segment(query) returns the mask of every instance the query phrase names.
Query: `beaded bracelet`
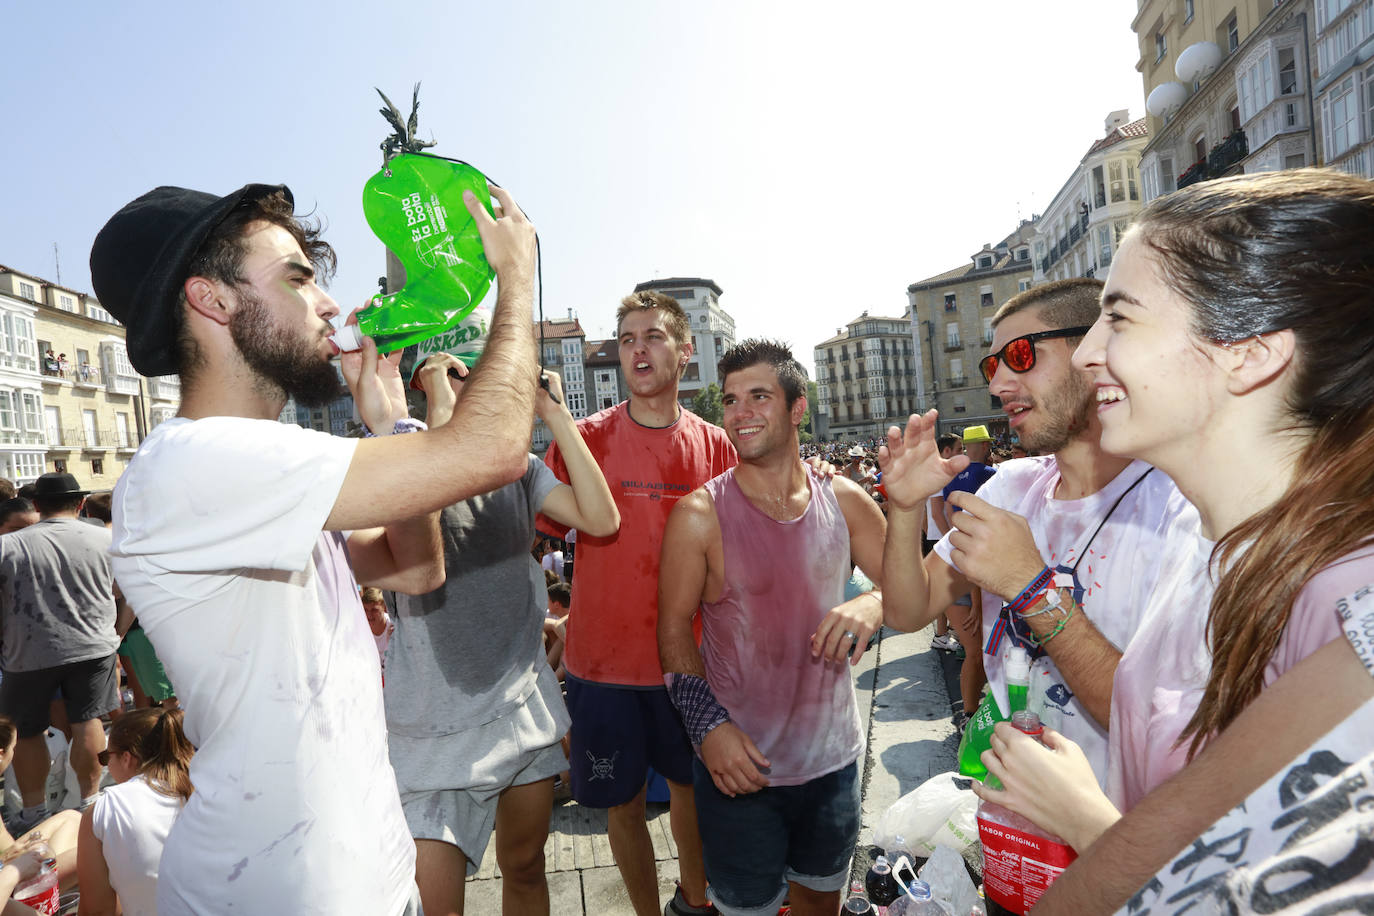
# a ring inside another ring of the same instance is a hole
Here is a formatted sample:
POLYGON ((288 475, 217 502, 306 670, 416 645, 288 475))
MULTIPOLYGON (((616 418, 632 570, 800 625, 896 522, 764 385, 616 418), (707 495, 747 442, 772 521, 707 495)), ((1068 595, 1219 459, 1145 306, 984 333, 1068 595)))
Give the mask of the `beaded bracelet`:
POLYGON ((1032 636, 1037 645, 1043 647, 1047 645, 1049 641, 1063 631, 1068 621, 1071 619, 1077 608, 1072 606, 1068 613, 1057 622, 1053 629, 1042 637, 1038 637, 1032 636))

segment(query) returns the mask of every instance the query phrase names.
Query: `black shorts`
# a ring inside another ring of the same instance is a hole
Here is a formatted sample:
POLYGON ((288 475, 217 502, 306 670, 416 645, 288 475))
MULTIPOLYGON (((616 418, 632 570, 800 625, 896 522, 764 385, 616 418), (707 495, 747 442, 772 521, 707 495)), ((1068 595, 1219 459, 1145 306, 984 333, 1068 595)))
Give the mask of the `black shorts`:
POLYGON ((601 684, 566 676, 567 704, 571 720, 570 774, 573 798, 584 807, 609 808, 631 801, 644 787, 649 766, 671 782, 691 785, 693 750, 676 710, 663 687, 634 688, 601 684))
POLYGON ((26 738, 40 734, 50 725, 50 701, 59 688, 70 722, 80 722, 96 719, 116 708, 119 704, 117 655, 112 653, 107 656, 41 669, 18 672, 6 672, 0 684, 0 711, 15 721, 19 737, 26 738))

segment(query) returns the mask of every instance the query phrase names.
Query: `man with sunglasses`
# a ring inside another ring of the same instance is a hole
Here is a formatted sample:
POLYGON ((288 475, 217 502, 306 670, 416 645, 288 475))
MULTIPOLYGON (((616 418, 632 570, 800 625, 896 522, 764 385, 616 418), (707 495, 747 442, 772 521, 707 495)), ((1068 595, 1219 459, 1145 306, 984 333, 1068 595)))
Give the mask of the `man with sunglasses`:
POLYGON ((910 418, 904 432, 890 428, 883 463, 890 504, 883 577, 889 625, 910 630, 921 628, 972 585, 982 588, 983 663, 1002 712, 1008 711, 1004 655, 1013 644, 1027 649, 1049 673, 1029 701, 1049 724, 1081 746, 1101 784, 1106 777, 1106 729, 1115 666, 1138 626, 1145 593, 1153 582, 1168 520, 1188 506, 1169 479, 1144 463, 1103 453, 1091 379, 1069 362, 1077 343, 1098 316, 1101 282, 1076 278, 1035 287, 1009 300, 994 317, 992 353, 980 363, 991 394, 1000 399, 1011 428, 1034 457, 1006 464, 977 494, 952 493, 952 527, 923 563, 918 562, 923 501, 963 469, 965 458, 940 458, 933 437, 935 413, 910 418))

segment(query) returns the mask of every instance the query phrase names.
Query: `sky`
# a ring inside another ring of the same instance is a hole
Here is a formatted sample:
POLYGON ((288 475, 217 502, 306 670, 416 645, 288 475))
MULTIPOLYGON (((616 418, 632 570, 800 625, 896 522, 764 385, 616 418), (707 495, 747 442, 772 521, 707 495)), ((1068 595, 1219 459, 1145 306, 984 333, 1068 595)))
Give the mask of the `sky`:
POLYGON ((432 152, 468 161, 509 189, 539 230, 543 255, 543 312, 548 318, 576 313, 590 338, 613 336, 615 306, 639 281, 677 275, 715 280, 738 336, 784 339, 810 370, 813 347, 860 314, 902 315, 908 284, 956 267, 1048 205, 1116 108, 1144 114, 1131 0, 987 0, 977 3, 714 0, 620 0, 392 3, 92 3, 17 3, 6 12, 7 49, 0 57, 0 94, 9 117, 0 156, 0 264, 89 293, 88 250, 99 228, 123 203, 166 183, 223 194, 250 182, 287 183, 301 208, 323 219, 341 264, 329 290, 345 309, 364 303, 384 270, 383 248, 362 217, 361 188, 381 164, 380 142, 391 131, 379 114, 378 86, 408 115, 411 85, 420 81, 419 134, 438 141, 432 152))

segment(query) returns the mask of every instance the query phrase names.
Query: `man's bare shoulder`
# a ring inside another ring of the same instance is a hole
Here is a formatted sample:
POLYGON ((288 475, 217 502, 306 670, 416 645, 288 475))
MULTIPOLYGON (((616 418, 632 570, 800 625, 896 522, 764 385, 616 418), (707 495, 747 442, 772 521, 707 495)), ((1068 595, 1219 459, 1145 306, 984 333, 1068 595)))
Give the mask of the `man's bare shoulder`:
POLYGON ((679 524, 689 525, 707 522, 714 526, 717 522, 714 500, 706 487, 702 486, 694 490, 686 496, 679 499, 672 512, 670 517, 674 519, 680 519, 679 524))

